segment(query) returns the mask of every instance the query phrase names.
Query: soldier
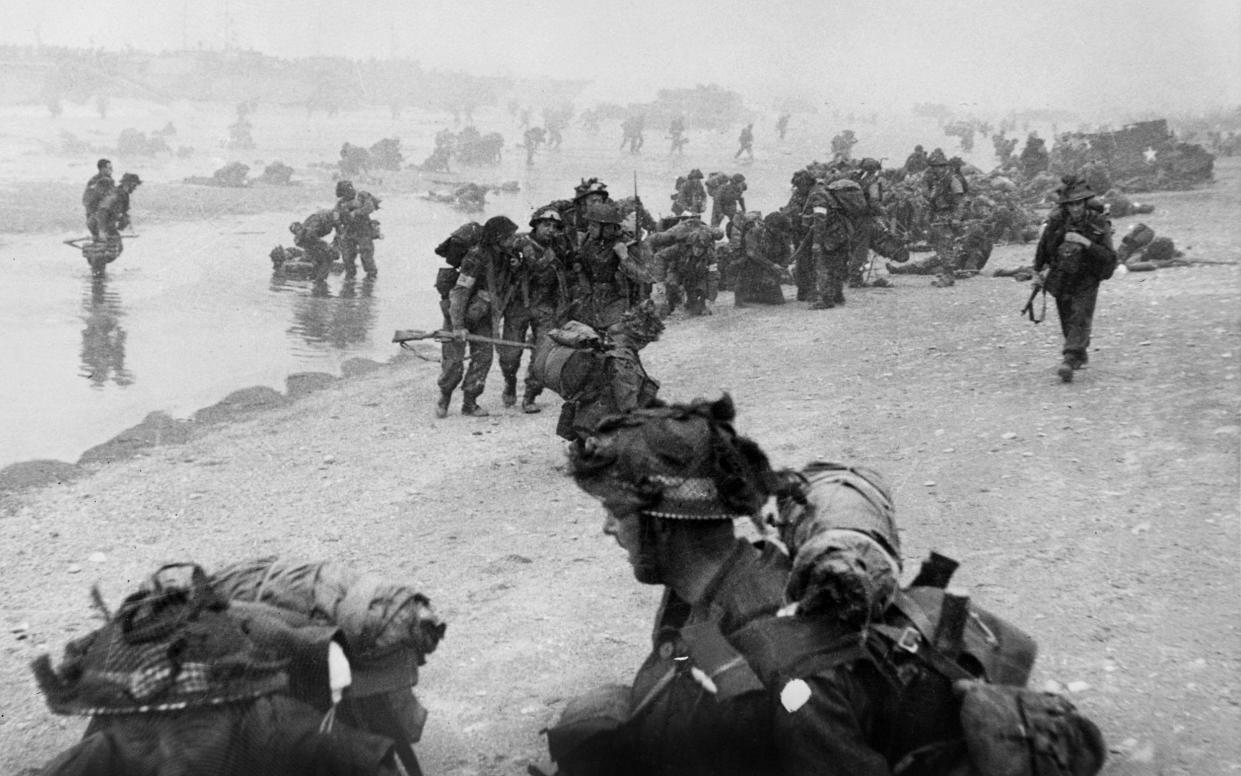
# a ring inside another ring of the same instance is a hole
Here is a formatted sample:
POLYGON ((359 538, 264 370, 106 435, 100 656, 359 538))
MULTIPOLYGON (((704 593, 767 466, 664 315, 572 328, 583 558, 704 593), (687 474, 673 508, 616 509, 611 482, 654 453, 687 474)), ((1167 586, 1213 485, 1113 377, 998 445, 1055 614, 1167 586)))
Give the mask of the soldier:
POLYGON ((1047 170, 1050 163, 1050 155, 1046 148, 1046 142, 1038 136, 1037 132, 1030 132, 1027 137, 1026 144, 1021 153, 1019 159, 1023 173, 1027 179, 1032 178, 1039 173, 1047 170))
POLYGON ((232 604, 210 588, 200 567, 188 576, 177 566, 163 568, 123 602, 101 627, 69 644, 58 670, 44 654, 32 665, 39 687, 53 713, 90 718, 83 740, 38 771, 49 776, 144 774, 287 775, 354 776, 404 773, 394 762, 392 740, 341 725, 325 725, 349 683, 347 662, 337 629, 286 620, 279 609, 259 604, 232 604))
POLYGON ((673 209, 674 214, 679 215, 686 212, 699 216, 705 209, 707 194, 703 184, 703 172, 699 169, 694 167, 688 174, 683 182, 678 188, 673 209))
POLYGON ((1085 182, 1073 176, 1065 176, 1058 192, 1058 207, 1049 217, 1037 247, 1034 262, 1035 284, 1054 297, 1064 337, 1063 360, 1056 372, 1063 382, 1072 382, 1075 371, 1086 366, 1099 283, 1111 277, 1118 263, 1118 257, 1113 247, 1111 222, 1102 211, 1091 207, 1089 202, 1096 194, 1085 182))
POLYGON ((380 200, 366 191, 357 191, 349 180, 337 181, 335 192, 338 199, 336 206, 338 242, 345 268, 346 278, 354 278, 357 272, 356 261, 359 257, 367 277, 377 277, 377 268, 374 258, 374 248, 375 226, 370 216, 379 208, 380 200))
MULTIPOLYGON (((548 207, 536 211, 529 222, 531 232, 518 238, 516 247, 521 257, 516 275, 518 286, 516 297, 504 313, 504 339, 515 342, 524 342, 528 332, 536 347, 546 338, 549 332, 568 319, 570 300, 567 272, 571 257, 562 233, 564 220, 556 209, 548 207)), ((499 361, 506 382, 502 398, 505 406, 512 406, 516 399, 516 380, 523 349, 518 347, 499 346, 499 361)), ((544 387, 534 372, 533 358, 528 365, 521 407, 524 413, 537 413, 541 409, 535 402, 544 387)))
POLYGON ((734 159, 738 158, 742 153, 746 153, 749 159, 753 161, 753 152, 752 147, 754 139, 753 132, 753 123, 751 122, 742 129, 739 138, 739 147, 737 151, 734 155, 734 159))
POLYGON ((102 273, 104 266, 119 257, 123 250, 123 242, 120 232, 130 227, 131 221, 129 212, 131 195, 142 182, 138 175, 131 173, 124 173, 119 184, 108 189, 99 200, 91 217, 90 224, 94 243, 106 243, 105 260, 102 264, 92 259, 92 268, 96 274, 102 273))
POLYGON ((783 141, 785 138, 789 123, 790 118, 790 114, 786 113, 781 113, 778 118, 776 125, 776 129, 780 140, 783 141))
POLYGON ((589 179, 583 179, 576 187, 571 211, 561 213, 567 219, 564 227, 566 235, 571 239, 572 247, 576 250, 585 238, 588 227, 586 215, 592 205, 610 201, 610 194, 606 184, 593 177, 589 179))
POLYGON ((683 153, 684 146, 688 143, 688 138, 684 138, 685 128, 685 121, 682 115, 679 114, 672 119, 669 129, 669 138, 671 141, 670 153, 679 155, 683 153))
MULTIPOLYGON (((589 358, 581 368, 584 373, 572 386, 562 384, 564 399, 556 434, 570 441, 587 438, 603 419, 629 410, 655 406, 660 383, 648 375, 640 359, 640 351, 658 338, 665 327, 649 299, 625 312, 621 319, 593 342, 589 358)), ((544 358, 542 363, 548 363, 554 359, 544 358)))
POLYGON ((467 371, 464 366, 467 333, 491 338, 500 328, 499 324, 505 304, 504 296, 512 290, 506 281, 514 258, 517 225, 506 216, 494 216, 483 225, 478 243, 466 256, 461 265, 459 276, 449 295, 449 317, 455 345, 444 359, 438 385, 441 394, 436 407, 436 417, 446 418, 453 391, 460 384, 463 393, 462 415, 481 418, 490 414, 478 404, 477 400, 483 391, 493 355, 493 345, 485 342, 469 341, 470 364, 467 371))
POLYGON ((807 199, 812 218, 810 251, 815 264, 816 295, 810 309, 830 309, 845 302, 843 291, 850 259, 870 216, 863 193, 857 182, 843 177, 825 186, 817 186, 807 199))
POLYGON ((112 162, 107 159, 98 159, 97 164, 97 172, 87 183, 83 193, 82 201, 85 211, 87 227, 93 239, 98 242, 100 236, 94 219, 94 215, 105 195, 114 187, 112 162))
POLYGON ((930 239, 940 261, 940 274, 931 284, 936 287, 952 287, 955 282, 955 273, 960 261, 960 242, 962 231, 960 220, 960 210, 966 191, 964 179, 951 166, 941 149, 936 148, 928 158, 928 170, 925 177, 925 189, 928 202, 930 239))
POLYGON ((903 168, 906 175, 912 175, 923 172, 928 166, 928 157, 922 145, 918 144, 912 153, 908 156, 903 168))
POLYGON ((339 214, 338 210, 324 210, 313 213, 302 222, 292 222, 288 229, 294 236, 294 244, 305 252, 305 256, 312 262, 311 278, 317 286, 322 286, 330 273, 332 265, 339 256, 339 251, 323 239, 337 227, 339 214))
POLYGON ((745 205, 744 192, 747 188, 744 174, 737 173, 729 177, 725 176, 716 189, 713 199, 711 226, 717 228, 726 218, 730 221, 740 212, 745 212, 745 205))
POLYGON ((779 305, 785 302, 781 286, 781 282, 791 258, 789 230, 790 226, 788 218, 776 211, 759 220, 745 222, 736 237, 736 246, 734 254, 734 303, 736 307, 744 307, 750 303, 779 305))
MULTIPOLYGON (((811 554, 797 578, 789 558, 771 542, 755 545, 735 535, 733 521, 748 516, 755 521, 779 482, 760 446, 733 430, 734 405, 726 394, 721 400, 638 410, 603 421, 591 437, 570 447, 570 466, 577 485, 603 503, 604 531, 624 549, 637 582, 664 587, 650 652, 629 687, 606 686, 570 703, 548 736, 549 748, 562 773, 725 774, 888 774, 906 753, 932 742, 961 738, 949 679, 920 676, 910 703, 902 704, 905 689, 888 681, 883 659, 868 660, 858 635, 864 626, 828 604, 777 618, 790 586, 809 603, 814 600, 815 580, 832 575, 837 558, 829 552, 811 554), (829 645, 854 646, 845 659, 809 661, 809 654, 826 657, 829 645)), ((877 568, 864 581, 895 576, 900 562, 879 541, 851 531, 869 544, 866 560, 877 568)), ((887 495, 867 482, 861 493, 887 495)), ((908 665, 903 676, 910 682, 914 666, 908 665)))
POLYGON ((664 318, 683 300, 689 313, 696 315, 709 314, 719 287, 719 270, 714 242, 723 237, 723 230, 705 225, 696 216, 686 215, 683 221, 670 229, 652 235, 648 242, 654 252, 652 273, 654 281, 651 294, 659 315, 664 318))
POLYGON ((640 280, 635 275, 635 261, 634 246, 627 246, 622 239, 622 221, 618 207, 610 202, 595 202, 590 205, 586 213, 587 232, 574 256, 573 273, 575 277, 574 303, 576 319, 602 332, 619 321, 630 302, 632 285, 640 280))
POLYGON ((793 273, 797 289, 797 301, 809 301, 814 293, 815 284, 813 259, 809 250, 809 214, 807 206, 808 198, 816 183, 814 175, 810 171, 802 169, 794 173, 791 180, 793 191, 788 202, 781 211, 788 218, 791 226, 794 249, 792 261, 794 262, 793 273))

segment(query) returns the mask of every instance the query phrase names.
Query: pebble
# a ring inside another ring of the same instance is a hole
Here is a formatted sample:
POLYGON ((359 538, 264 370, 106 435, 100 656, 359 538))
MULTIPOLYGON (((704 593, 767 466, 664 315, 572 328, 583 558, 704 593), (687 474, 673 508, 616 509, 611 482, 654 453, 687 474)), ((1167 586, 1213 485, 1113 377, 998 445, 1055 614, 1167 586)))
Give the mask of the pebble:
POLYGON ((77 564, 70 564, 67 570, 69 574, 76 574, 82 572, 82 567, 77 564))
POLYGON ((1089 683, 1082 681, 1077 681, 1068 683, 1067 688, 1070 693, 1080 693, 1088 690, 1092 687, 1089 683))
POLYGON ((100 552, 93 552, 88 558, 89 561, 97 564, 106 562, 107 557, 104 553, 100 552))
POLYGON ((1014 432, 1009 432, 1003 433, 1002 438, 1008 440, 1016 439, 1018 435, 1014 432))
POLYGON ((335 463, 336 459, 333 455, 327 455, 323 457, 322 462, 325 464, 331 464, 335 463))
POLYGON ((927 480, 929 481, 924 482, 924 486, 928 487, 932 487, 936 485, 936 482, 932 480, 927 480))

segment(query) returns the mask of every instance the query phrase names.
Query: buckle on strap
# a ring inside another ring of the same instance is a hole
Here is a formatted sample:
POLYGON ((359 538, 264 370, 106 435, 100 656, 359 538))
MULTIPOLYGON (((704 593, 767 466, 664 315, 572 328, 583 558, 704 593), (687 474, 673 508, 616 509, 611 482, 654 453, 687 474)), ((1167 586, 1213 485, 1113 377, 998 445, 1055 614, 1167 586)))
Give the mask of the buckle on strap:
POLYGON ((919 651, 921 636, 915 627, 906 627, 902 632, 895 645, 897 648, 908 652, 911 654, 915 654, 919 651))

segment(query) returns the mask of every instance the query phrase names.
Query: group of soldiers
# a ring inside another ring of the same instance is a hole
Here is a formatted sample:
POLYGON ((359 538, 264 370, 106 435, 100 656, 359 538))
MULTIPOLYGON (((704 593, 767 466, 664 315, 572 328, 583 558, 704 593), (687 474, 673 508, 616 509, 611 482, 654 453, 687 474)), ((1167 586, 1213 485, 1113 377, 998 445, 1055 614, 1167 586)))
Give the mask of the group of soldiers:
MULTIPOLYGON (((534 776, 602 776, 826 773, 853 776, 1048 773, 1095 776, 1108 753, 1100 729, 1063 696, 1028 688, 1038 649, 1033 637, 949 586, 957 562, 932 552, 907 587, 893 491, 883 474, 864 465, 814 461, 799 469, 776 469, 758 442, 736 433, 733 402, 725 396, 672 405, 655 402, 604 417, 569 445, 569 472, 576 485, 603 506, 603 531, 625 551, 635 581, 664 589, 647 655, 630 683, 604 685, 569 700, 546 732, 550 763, 527 766, 534 776)), ((68 644, 59 667, 45 654, 32 667, 51 711, 90 718, 84 738, 41 770, 47 776, 165 773, 384 776, 422 773, 412 745, 418 741, 428 714, 409 690, 446 631, 429 600, 411 586, 366 575, 329 561, 307 563, 270 557, 236 562, 212 573, 192 563, 164 565, 113 611, 93 592, 105 624, 68 644)), ((513 229, 490 228, 489 246, 513 240, 513 229)))
POLYGON ((109 159, 98 159, 97 164, 97 173, 91 177, 84 189, 82 200, 87 228, 90 234, 90 245, 82 247, 95 275, 103 275, 107 264, 117 259, 124 249, 121 231, 130 227, 130 197, 142 181, 137 174, 128 172, 123 174, 119 183, 113 180, 113 165, 109 159))
POLYGON ((350 180, 340 180, 335 185, 336 203, 333 208, 316 211, 301 222, 292 222, 288 227, 294 238, 294 244, 311 264, 310 279, 319 285, 325 282, 337 257, 343 260, 346 278, 356 277, 359 259, 367 278, 375 278, 378 272, 375 256, 374 240, 382 238, 379 222, 371 217, 380 206, 380 200, 368 191, 356 189, 350 180), (331 244, 325 240, 334 231, 336 236, 331 244))

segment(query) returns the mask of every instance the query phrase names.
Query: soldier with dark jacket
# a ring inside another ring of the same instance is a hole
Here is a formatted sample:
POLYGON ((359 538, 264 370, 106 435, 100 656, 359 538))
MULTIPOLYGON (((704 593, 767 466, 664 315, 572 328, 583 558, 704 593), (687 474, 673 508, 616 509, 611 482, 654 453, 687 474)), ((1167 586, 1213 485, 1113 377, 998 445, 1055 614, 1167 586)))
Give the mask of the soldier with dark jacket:
POLYGON ((97 164, 97 172, 87 183, 83 193, 82 201, 85 211, 87 227, 93 239, 98 240, 100 236, 94 216, 104 196, 114 187, 112 162, 107 159, 98 159, 97 164))
POLYGON ((814 175, 807 170, 802 169, 794 173, 791 180, 793 191, 788 202, 781 211, 789 219, 792 231, 793 252, 793 274, 797 289, 797 301, 808 301, 813 297, 815 284, 813 258, 808 247, 809 223, 807 203, 809 195, 816 183, 814 175))
POLYGON ((438 385, 441 394, 436 407, 436 417, 446 418, 453 391, 460 385, 463 393, 462 415, 480 417, 490 414, 476 402, 485 387, 485 380, 493 359, 493 344, 467 340, 468 333, 493 338, 499 331, 499 324, 508 295, 513 291, 508 277, 517 258, 514 248, 518 226, 506 216, 494 216, 483 225, 479 242, 463 259, 457 281, 449 295, 449 318, 455 347, 446 350, 438 385), (470 363, 468 370, 464 367, 467 341, 469 345, 470 363))
POLYGON ((623 242, 622 221, 619 208, 611 202, 598 202, 590 205, 585 214, 586 232, 574 255, 573 274, 575 318, 598 330, 604 330, 617 323, 630 304, 632 286, 640 280, 633 275, 636 264, 635 246, 623 242))
POLYGON ((912 175, 923 172, 928 166, 928 158, 923 146, 919 144, 915 146, 914 151, 908 156, 903 168, 906 175, 912 175))
POLYGON ((745 175, 737 173, 721 182, 713 196, 711 227, 718 227, 726 218, 730 221, 740 212, 745 212, 745 205, 744 192, 746 188, 745 175))
POLYGON ((741 228, 734 256, 735 277, 734 300, 735 307, 743 307, 749 304, 784 304, 785 300, 780 286, 791 256, 788 218, 777 211, 751 224, 748 220, 741 228))
POLYGON ((323 239, 337 227, 337 210, 324 210, 313 213, 302 222, 290 223, 289 230, 294 236, 294 244, 303 250, 312 263, 311 279, 317 284, 323 284, 330 273, 333 262, 339 255, 338 250, 323 239))
MULTIPOLYGON (((536 346, 546 338, 549 332, 566 321, 571 303, 568 270, 572 256, 563 235, 563 220, 556 208, 546 207, 535 212, 530 221, 531 232, 518 238, 516 249, 520 256, 520 264, 515 273, 516 290, 514 299, 504 313, 504 340, 524 342, 528 332, 536 346)), ((502 398, 505 406, 512 406, 516 399, 516 381, 523 349, 519 347, 499 346, 500 365, 506 383, 502 398)), ((532 359, 528 366, 521 406, 524 413, 536 413, 541 410, 535 401, 543 389, 543 383, 535 376, 532 359)))
POLYGON ((1049 217, 1037 246, 1034 260, 1035 282, 1054 297, 1064 338, 1063 361, 1056 371, 1063 382, 1072 382, 1075 371, 1087 365, 1094 313, 1100 282, 1111 277, 1119 260, 1113 246, 1111 223, 1102 210, 1090 201, 1096 195, 1085 182, 1073 176, 1066 176, 1059 191, 1058 207, 1049 217))
POLYGON ((374 227, 370 216, 379 208, 379 200, 368 191, 357 191, 349 180, 343 180, 336 183, 339 244, 347 279, 357 275, 356 261, 359 257, 367 277, 377 276, 377 266, 374 259, 374 227))
POLYGON ((963 229, 960 217, 966 190, 964 179, 949 162, 941 149, 936 148, 928 158, 929 167, 925 175, 926 198, 928 203, 930 240, 941 263, 940 275, 931 284, 936 287, 949 287, 955 285, 955 272, 959 267, 963 229))
MULTIPOLYGON (((129 213, 131 195, 142 182, 138 175, 131 173, 124 173, 119 184, 107 189, 98 202, 89 222, 94 243, 106 243, 106 263, 113 261, 123 252, 122 230, 129 228, 131 222, 129 213)), ((102 272, 102 266, 91 262, 96 272, 102 272)))
POLYGON ((815 296, 810 309, 829 309, 845 303, 843 291, 850 259, 870 220, 863 195, 858 183, 848 178, 841 178, 825 186, 819 185, 811 192, 808 202, 812 220, 810 254, 814 261, 816 281, 815 296))
MULTIPOLYGON (((912 678, 914 670, 869 658, 863 646, 869 610, 832 606, 829 597, 814 595, 816 580, 834 579, 841 560, 824 541, 797 568, 774 543, 753 544, 734 535, 734 521, 748 516, 756 521, 766 501, 785 490, 758 444, 733 430, 733 403, 727 398, 639 410, 605 420, 592 436, 570 448, 570 467, 578 486, 601 501, 606 512, 603 530, 625 550, 637 581, 665 588, 654 626, 651 650, 630 687, 606 686, 570 703, 549 736, 549 749, 563 774, 676 774, 680 776, 748 774, 888 775, 906 754, 926 744, 961 737, 950 681, 934 676, 912 678), (902 688, 891 671, 904 671, 910 683, 902 688), (797 607, 786 607, 786 593, 796 594, 797 607)), ((882 542, 859 534, 852 542, 876 568, 864 581, 897 578, 900 561, 882 542)), ((877 584, 872 604, 881 609, 894 589, 877 584)), ((799 491, 790 496, 806 505, 808 495, 799 491)))

